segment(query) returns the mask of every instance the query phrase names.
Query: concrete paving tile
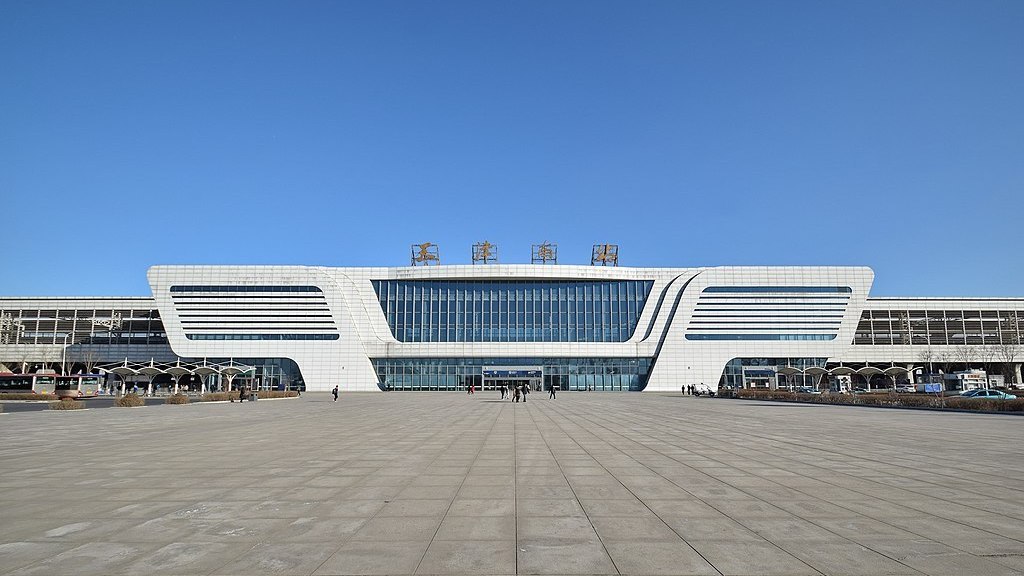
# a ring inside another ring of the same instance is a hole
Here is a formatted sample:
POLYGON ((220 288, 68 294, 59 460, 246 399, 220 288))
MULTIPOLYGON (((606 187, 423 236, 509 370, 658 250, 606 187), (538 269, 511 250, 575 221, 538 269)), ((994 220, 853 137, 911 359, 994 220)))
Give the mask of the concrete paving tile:
POLYGON ((68 575, 81 576, 102 575, 122 572, 126 565, 151 553, 161 546, 153 544, 137 544, 106 542, 90 542, 64 551, 10 573, 19 576, 35 575, 57 576, 68 575))
POLYGON ((795 541, 780 541, 775 543, 787 552, 814 568, 826 574, 875 576, 888 575, 902 575, 918 573, 915 569, 884 556, 865 547, 851 542, 837 542, 833 541, 817 542, 795 541))
MULTIPOLYGON (((833 541, 845 538, 833 532, 826 527, 795 517, 765 519, 761 518, 744 518, 739 522, 756 533, 769 540, 785 539, 789 540, 822 541, 833 541)), ((853 530, 847 530, 848 533, 857 533, 853 530)))
POLYGON ((271 500, 255 502, 249 507, 239 510, 234 517, 243 518, 288 519, 306 515, 315 515, 331 507, 330 502, 312 501, 288 501, 287 500, 271 500))
POLYGON ((642 540, 647 541, 679 541, 680 537, 658 517, 612 517, 602 516, 589 518, 598 534, 606 543, 613 540, 628 541, 642 540))
MULTIPOLYGON (((344 405, 322 402, 324 395, 310 394, 295 402, 205 406, 196 410, 92 411, 77 419, 49 419, 30 413, 4 416, 0 428, 15 424, 20 442, 0 445, 0 564, 5 570, 38 567, 38 572, 118 572, 169 545, 214 544, 268 550, 265 556, 240 554, 234 569, 248 573, 311 572, 314 559, 346 549, 334 569, 407 573, 419 566, 429 543, 471 543, 536 545, 534 551, 516 552, 520 570, 613 573, 612 557, 620 555, 619 571, 662 571, 657 551, 636 554, 637 545, 677 544, 633 537, 661 531, 649 524, 659 518, 700 548, 722 571, 807 572, 791 559, 800 557, 827 573, 1022 571, 1021 532, 1024 528, 1024 470, 1015 446, 984 442, 982 438, 1014 437, 1017 418, 810 407, 674 398, 651 394, 569 394, 557 403, 487 404, 461 395, 426 394, 347 395, 344 405), (54 562, 76 539, 85 543, 109 527, 109 539, 143 554, 126 558, 108 540, 105 559, 54 562), (252 438, 252 451, 208 439, 236 437, 251 429, 256 417, 268 434, 252 438), (39 486, 64 486, 88 496, 59 492, 39 499, 39 486), (276 438, 328 437, 331 442, 296 445, 276 438), (77 438, 73 448, 46 441, 54 435, 77 438), (887 431, 865 441, 863 430, 887 431), (166 431, 174 429, 176 443, 166 443, 166 431), (275 553, 257 543, 285 546, 275 553), (311 546, 291 556, 289 546, 311 546), (779 544, 767 543, 747 525, 779 544), (182 452, 181 444, 204 448, 182 452), (423 518, 438 525, 415 526, 423 518)), ((214 545, 203 562, 222 560, 214 545)), ((188 558, 169 547, 163 554, 188 558)))
POLYGON ((514 499, 516 495, 516 491, 514 485, 502 486, 495 486, 483 484, 477 484, 473 485, 463 485, 457 494, 457 498, 480 499, 514 499))
POLYGON ((181 539, 190 542, 223 542, 228 543, 247 542, 251 545, 272 539, 291 522, 286 519, 257 519, 237 518, 223 521, 211 527, 186 535, 181 539))
POLYGON ((5 571, 18 569, 24 566, 50 558, 68 549, 66 544, 54 542, 6 542, 0 544, 0 557, 2 561, 0 568, 5 571))
POLYGON ((429 546, 416 572, 418 574, 513 574, 516 570, 516 546, 514 541, 444 541, 434 540, 429 546))
POLYGON ((793 576, 819 573, 802 561, 767 541, 763 540, 689 540, 688 543, 719 571, 726 576, 749 576, 753 575, 772 576, 793 576))
POLYGON ((237 558, 251 549, 251 545, 208 542, 180 542, 166 545, 124 566, 120 571, 127 574, 150 575, 172 575, 208 573, 237 558))
POLYGON ((319 510, 321 514, 327 516, 350 517, 359 517, 368 518, 373 516, 387 504, 385 500, 373 499, 375 500, 338 500, 333 502, 325 503, 319 510))
POLYGON ((368 519, 362 518, 332 517, 305 517, 294 520, 280 529, 274 536, 273 541, 296 543, 317 543, 336 546, 348 539, 357 531, 367 523, 368 519))
POLYGON ((516 491, 517 497, 528 498, 536 498, 540 499, 547 498, 577 498, 574 492, 567 484, 555 486, 547 485, 526 485, 517 487, 516 491))
POLYGON ((376 517, 369 520, 352 536, 352 540, 371 541, 429 541, 433 536, 441 521, 441 517, 424 517, 390 518, 376 517))
POLYGON ((138 520, 128 519, 96 519, 98 520, 67 523, 60 523, 54 524, 54 520, 47 520, 49 527, 25 538, 29 540, 50 540, 66 542, 87 542, 100 540, 117 539, 108 537, 125 531, 137 524, 138 520))
POLYGON ((450 485, 448 486, 409 486, 401 490, 397 497, 399 499, 437 499, 452 500, 459 490, 459 485, 450 485))
POLYGON ((708 540, 717 539, 733 541, 738 540, 750 540, 759 541, 763 538, 742 524, 726 517, 714 518, 663 516, 662 520, 682 538, 686 540, 708 540))
POLYGON ((659 516, 672 516, 696 518, 728 518, 723 514, 708 504, 700 500, 689 498, 687 499, 668 500, 654 499, 643 499, 643 503, 652 511, 659 516))
POLYGON ((819 525, 831 532, 840 536, 859 542, 866 540, 876 540, 884 537, 893 540, 913 540, 916 535, 887 523, 864 517, 842 518, 837 519, 827 518, 817 518, 813 520, 814 524, 819 525))
POLYGON ((446 512, 449 506, 449 502, 445 500, 439 500, 435 499, 427 500, 418 500, 411 499, 407 500, 394 500, 387 504, 377 513, 377 517, 386 517, 435 516, 441 516, 446 512))
POLYGON ((987 556, 985 558, 991 561, 1015 570, 1020 574, 1024 574, 1024 553, 1020 554, 997 555, 987 556))
POLYGON ((517 560, 518 574, 586 575, 613 574, 617 573, 615 567, 602 544, 596 540, 591 542, 569 541, 551 538, 541 539, 522 539, 518 541, 517 560))
POLYGON ((517 532, 519 540, 538 540, 551 539, 585 541, 598 541, 598 536, 589 520, 585 517, 519 517, 517 527, 517 532))
POLYGON ((634 499, 610 500, 584 500, 580 502, 589 517, 604 516, 643 517, 655 515, 640 500, 633 498, 634 499))
POLYGON ((901 558, 900 562, 924 573, 935 576, 958 576, 962 575, 981 576, 1019 576, 1019 571, 986 558, 965 553, 956 553, 952 554, 941 554, 911 555, 901 558))
POLYGON ((576 497, 582 499, 627 499, 636 497, 645 498, 639 495, 635 495, 627 489, 623 487, 585 486, 573 487, 573 492, 576 497))
POLYGON ((519 498, 515 501, 518 516, 584 516, 585 514, 583 509, 579 502, 574 498, 519 498))
POLYGON ((662 574, 713 575, 719 574, 715 568, 684 542, 605 541, 607 550, 619 573, 633 575, 658 575, 662 574))
POLYGON ((119 541, 134 542, 147 542, 166 543, 180 541, 199 533, 206 533, 222 521, 218 519, 194 518, 164 516, 143 522, 127 530, 118 537, 119 541))
POLYGON ((516 518, 510 515, 498 516, 456 516, 448 515, 442 522, 434 538, 436 540, 502 540, 515 543, 516 535, 516 518))
POLYGON ((264 543, 248 549, 239 556, 223 565, 212 573, 218 576, 246 576, 254 574, 291 575, 307 575, 312 573, 329 557, 336 551, 337 546, 311 543, 292 543, 286 544, 264 543))
POLYGON ((447 514, 450 516, 502 516, 513 515, 515 512, 515 500, 511 499, 486 499, 464 498, 456 498, 451 504, 447 514))
POLYGON ((320 576, 341 575, 382 575, 413 574, 428 545, 428 541, 385 541, 351 541, 345 544, 326 560, 313 574, 320 576))

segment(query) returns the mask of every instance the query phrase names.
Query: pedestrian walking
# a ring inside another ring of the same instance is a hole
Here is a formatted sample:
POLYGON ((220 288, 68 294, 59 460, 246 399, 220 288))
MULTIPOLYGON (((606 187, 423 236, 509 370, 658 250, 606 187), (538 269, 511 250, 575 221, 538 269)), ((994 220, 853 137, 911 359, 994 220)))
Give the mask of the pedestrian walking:
POLYGON ((339 395, 339 388, 337 384, 333 389, 332 392, 334 398, 334 402, 337 402, 339 395))
POLYGON ((549 391, 550 389, 549 395, 549 399, 556 399, 556 388, 553 382, 550 385, 549 391))
POLYGON ((526 384, 525 383, 522 387, 523 391, 523 397, 522 401, 525 403, 527 401, 526 397, 527 395, 530 391, 530 386, 526 384))
POLYGON ((245 395, 245 390, 244 386, 240 386, 239 391, 239 401, 240 403, 244 401, 245 395))
POLYGON ((520 388, 517 384, 513 388, 513 402, 518 403, 520 400, 520 388))
POLYGON ((505 387, 499 384, 498 388, 500 395, 500 399, 505 400, 507 391, 505 387))

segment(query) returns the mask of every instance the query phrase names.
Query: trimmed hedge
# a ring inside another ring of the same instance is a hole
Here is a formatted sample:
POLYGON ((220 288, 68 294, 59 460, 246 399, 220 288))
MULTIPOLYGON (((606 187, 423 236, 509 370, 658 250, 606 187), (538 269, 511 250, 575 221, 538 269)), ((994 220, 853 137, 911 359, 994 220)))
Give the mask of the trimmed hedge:
POLYGON ((49 407, 50 410, 77 410, 85 408, 85 403, 83 402, 68 398, 65 398, 58 401, 50 402, 49 407))
POLYGON ((190 400, 188 396, 183 394, 174 394, 166 397, 165 404, 189 404, 190 400))
POLYGON ((904 394, 888 393, 852 395, 848 394, 813 394, 797 393, 781 390, 747 390, 736 390, 736 397, 746 399, 772 400, 823 404, 906 407, 919 407, 982 411, 1024 412, 1024 399, 1018 398, 1014 400, 996 400, 964 398, 957 396, 938 396, 930 394, 904 394))
POLYGON ((115 402, 115 406, 120 407, 135 407, 144 406, 144 401, 136 394, 130 393, 118 398, 115 402))

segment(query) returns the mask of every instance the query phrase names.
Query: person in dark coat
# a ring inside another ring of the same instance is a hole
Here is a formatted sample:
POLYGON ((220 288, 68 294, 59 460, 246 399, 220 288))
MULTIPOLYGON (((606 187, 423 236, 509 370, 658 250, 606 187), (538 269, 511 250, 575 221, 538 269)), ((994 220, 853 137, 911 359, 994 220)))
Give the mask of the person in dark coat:
POLYGON ((556 388, 553 382, 550 386, 549 399, 556 399, 556 388))
POLYGON ((242 386, 240 386, 239 391, 239 401, 240 403, 244 401, 245 395, 245 388, 242 386))
POLYGON ((332 393, 334 398, 334 402, 337 402, 339 395, 339 389, 337 385, 333 388, 332 393))

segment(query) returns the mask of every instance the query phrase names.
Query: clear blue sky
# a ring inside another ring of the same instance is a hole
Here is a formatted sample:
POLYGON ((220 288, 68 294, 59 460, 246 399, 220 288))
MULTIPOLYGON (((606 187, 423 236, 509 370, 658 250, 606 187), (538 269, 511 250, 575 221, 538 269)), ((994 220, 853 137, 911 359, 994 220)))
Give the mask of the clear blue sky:
POLYGON ((593 242, 619 242, 623 266, 779 265, 870 265, 876 272, 875 295, 1024 296, 1024 1, 744 2, 68 2, 0 1, 0 295, 146 295, 145 270, 151 264, 406 265, 411 242, 438 242, 445 263, 467 263, 473 241, 496 242, 503 262, 528 262, 531 242, 558 241, 561 263, 587 263, 593 242))

